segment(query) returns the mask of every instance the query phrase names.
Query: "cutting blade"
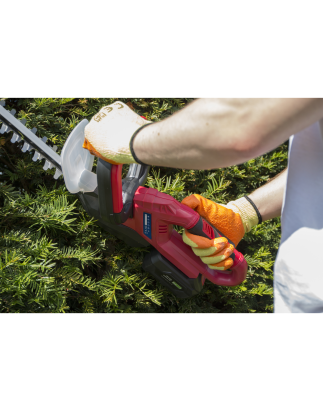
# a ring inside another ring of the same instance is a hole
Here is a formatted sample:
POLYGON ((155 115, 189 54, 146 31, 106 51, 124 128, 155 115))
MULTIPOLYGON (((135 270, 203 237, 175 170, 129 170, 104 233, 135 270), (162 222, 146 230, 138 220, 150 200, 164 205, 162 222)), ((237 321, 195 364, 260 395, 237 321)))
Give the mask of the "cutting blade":
POLYGON ((4 123, 0 129, 1 134, 13 131, 13 136, 11 140, 13 142, 19 142, 23 136, 24 144, 22 148, 22 152, 30 151, 34 148, 35 152, 33 159, 35 161, 39 160, 43 158, 45 159, 44 169, 46 170, 55 167, 57 168, 54 178, 58 178, 62 173, 62 164, 60 155, 56 154, 57 147, 55 146, 51 148, 45 142, 46 138, 42 139, 36 136, 36 129, 30 130, 24 125, 25 121, 14 118, 15 110, 8 112, 3 106, 5 102, 1 101, 0 108, 0 122, 4 123))

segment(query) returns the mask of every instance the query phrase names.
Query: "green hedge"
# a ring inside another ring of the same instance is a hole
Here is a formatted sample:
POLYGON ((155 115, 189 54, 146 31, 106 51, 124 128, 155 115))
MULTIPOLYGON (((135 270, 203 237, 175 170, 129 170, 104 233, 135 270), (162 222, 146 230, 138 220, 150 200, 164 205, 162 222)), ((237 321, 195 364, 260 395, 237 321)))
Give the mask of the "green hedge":
MULTIPOLYGON (((273 312, 273 266, 280 239, 280 219, 276 218, 255 228, 243 238, 237 249, 245 255, 249 266, 247 278, 243 284, 230 288, 215 285, 207 281, 200 295, 184 300, 178 300, 141 269, 143 258, 148 249, 130 248, 121 241, 103 230, 86 214, 77 198, 66 191, 62 176, 56 182, 53 178, 54 170, 43 171, 43 162, 32 162, 32 153, 22 153, 19 147, 22 143, 11 144, 9 133, 0 136, 0 312, 7 312, 273 312)), ((170 194, 179 200, 192 193, 198 193, 218 202, 225 203, 249 193, 287 167, 287 143, 272 152, 239 166, 207 171, 172 169, 153 167, 146 185, 170 194)), ((26 119, 28 128, 36 127, 38 136, 45 137, 59 148, 59 152, 72 129, 84 118, 90 119, 103 106, 118 100, 124 101, 139 114, 153 121, 165 118, 186 105, 191 99, 6 99, 6 109, 16 108, 17 117, 26 119)))

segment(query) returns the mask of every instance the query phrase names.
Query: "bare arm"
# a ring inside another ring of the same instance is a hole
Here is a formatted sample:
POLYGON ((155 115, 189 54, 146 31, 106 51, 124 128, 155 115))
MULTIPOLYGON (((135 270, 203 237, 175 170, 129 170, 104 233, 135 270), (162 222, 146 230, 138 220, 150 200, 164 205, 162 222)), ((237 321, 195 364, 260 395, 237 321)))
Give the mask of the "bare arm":
POLYGON ((286 183, 287 175, 287 168, 285 170, 272 179, 267 183, 258 189, 248 196, 256 205, 262 217, 263 221, 265 221, 281 215, 284 191, 286 183))
POLYGON ((284 142, 292 135, 308 126, 323 117, 323 99, 296 99, 198 99, 177 113, 162 121, 142 129, 137 135, 134 141, 133 147, 137 156, 142 162, 159 166, 190 169, 203 169, 220 168, 242 163, 265 153, 275 148, 284 142))

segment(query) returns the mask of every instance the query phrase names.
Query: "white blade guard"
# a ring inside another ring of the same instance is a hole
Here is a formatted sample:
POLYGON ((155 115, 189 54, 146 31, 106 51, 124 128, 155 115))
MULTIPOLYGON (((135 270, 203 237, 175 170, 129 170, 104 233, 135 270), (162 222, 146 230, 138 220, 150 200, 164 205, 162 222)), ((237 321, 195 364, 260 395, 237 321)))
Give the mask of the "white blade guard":
POLYGON ((82 147, 84 140, 84 131, 85 127, 88 123, 88 120, 82 120, 75 128, 69 136, 64 145, 61 155, 61 161, 64 180, 67 188, 71 193, 84 192, 93 192, 97 186, 97 175, 91 171, 93 166, 94 156, 86 149, 82 147))

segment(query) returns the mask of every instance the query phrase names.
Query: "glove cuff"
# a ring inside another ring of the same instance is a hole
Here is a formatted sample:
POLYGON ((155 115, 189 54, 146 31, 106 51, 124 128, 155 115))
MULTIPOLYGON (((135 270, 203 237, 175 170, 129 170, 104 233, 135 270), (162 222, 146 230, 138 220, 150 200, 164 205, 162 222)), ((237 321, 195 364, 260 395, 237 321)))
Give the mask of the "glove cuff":
POLYGON ((255 225, 259 224, 262 220, 259 211, 251 200, 245 196, 235 201, 229 202, 226 207, 231 209, 235 212, 239 213, 246 233, 250 231, 255 225))
POLYGON ((140 161, 136 155, 133 148, 133 144, 134 140, 138 133, 140 131, 145 127, 150 125, 154 123, 149 122, 151 123, 145 124, 137 129, 133 134, 130 140, 129 146, 130 152, 136 163, 140 164, 145 166, 148 165, 140 161))

